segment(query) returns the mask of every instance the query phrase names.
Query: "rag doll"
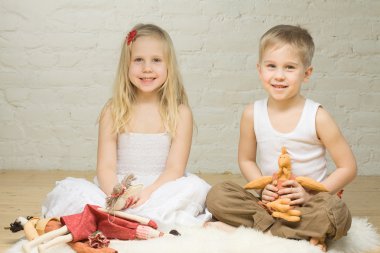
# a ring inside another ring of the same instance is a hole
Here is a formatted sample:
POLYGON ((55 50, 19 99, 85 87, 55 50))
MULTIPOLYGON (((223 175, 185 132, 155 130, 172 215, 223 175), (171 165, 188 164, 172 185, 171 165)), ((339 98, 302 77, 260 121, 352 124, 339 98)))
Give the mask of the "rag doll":
MULTIPOLYGON (((92 252, 113 253, 117 251, 107 247, 110 239, 130 240, 137 239, 149 239, 164 236, 165 234, 157 230, 157 225, 153 220, 119 211, 126 209, 135 202, 137 196, 142 189, 142 185, 131 185, 132 181, 135 179, 133 175, 128 175, 122 181, 114 187, 111 195, 106 198, 106 208, 102 208, 94 205, 86 205, 82 213, 65 216, 59 218, 41 219, 36 218, 26 219, 20 216, 13 224, 13 233, 23 229, 27 238, 29 241, 23 245, 23 250, 27 253, 37 246, 40 253, 52 246, 61 243, 70 243, 70 245, 76 252, 92 252), (91 239, 99 241, 99 237, 101 241, 100 245, 96 243, 91 246, 91 239), (90 240, 90 245, 80 242, 88 239, 90 240), (93 249, 94 245, 97 249, 93 249)), ((177 231, 173 230, 168 233, 174 235, 180 235, 177 231)))
MULTIPOLYGON (((23 230, 26 238, 31 241, 46 233, 59 229, 63 226, 59 218, 43 218, 28 216, 27 218, 23 217, 19 217, 12 223, 10 225, 9 229, 14 233, 23 230)), ((109 240, 99 231, 97 231, 88 237, 89 241, 87 242, 70 242, 69 244, 73 250, 79 253, 116 253, 116 249, 108 248, 109 240)), ((23 252, 30 252, 31 248, 26 245, 23 245, 23 252)))
MULTIPOLYGON (((287 180, 295 180, 305 188, 315 191, 324 192, 328 191, 324 185, 308 177, 294 176, 291 169, 291 158, 287 151, 285 147, 282 147, 282 151, 279 157, 278 162, 279 167, 278 171, 271 176, 264 176, 256 179, 250 182, 243 187, 246 189, 263 189, 266 185, 271 183, 275 185, 279 189, 283 188, 282 183, 287 180)), ((294 209, 289 204, 291 200, 287 198, 279 198, 274 201, 264 204, 260 202, 269 212, 271 212, 273 217, 281 218, 291 222, 295 222, 300 221, 301 211, 294 209)))
POLYGON ((9 225, 11 226, 6 228, 9 229, 14 233, 15 233, 23 229, 25 233, 25 237, 30 241, 45 233, 59 228, 62 227, 59 218, 42 218, 30 216, 25 217, 18 217, 14 222, 9 225))
POLYGON ((63 226, 59 229, 53 230, 38 237, 30 241, 23 245, 24 252, 31 252, 32 248, 37 246, 40 253, 44 252, 48 248, 59 243, 77 242, 87 240, 89 236, 97 231, 101 231, 106 238, 111 239, 129 240, 138 239, 147 239, 159 237, 165 234, 157 230, 157 224, 152 220, 138 216, 129 214, 119 211, 112 211, 93 205, 86 205, 82 213, 59 217, 63 226))

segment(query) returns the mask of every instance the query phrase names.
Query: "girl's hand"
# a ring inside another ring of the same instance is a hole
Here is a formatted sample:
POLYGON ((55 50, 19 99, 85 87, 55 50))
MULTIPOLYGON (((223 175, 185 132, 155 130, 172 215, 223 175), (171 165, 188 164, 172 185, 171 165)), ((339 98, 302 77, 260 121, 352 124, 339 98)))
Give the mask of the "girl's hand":
POLYGON ((131 196, 127 198, 124 208, 127 209, 133 206, 138 201, 139 197, 137 196, 131 196))
POLYGON ((278 191, 278 193, 280 196, 280 198, 287 198, 291 199, 290 205, 301 205, 308 201, 311 197, 311 196, 297 181, 293 180, 288 180, 282 183, 283 188, 278 191))
POLYGON ((269 185, 266 185, 261 194, 261 201, 265 204, 269 202, 273 201, 277 199, 279 195, 277 192, 278 192, 278 188, 272 184, 267 184, 269 185))
POLYGON ((137 196, 135 203, 132 206, 131 204, 131 208, 135 208, 140 206, 144 204, 150 197, 150 196, 152 193, 149 189, 145 188, 146 189, 143 189, 141 193, 137 196))

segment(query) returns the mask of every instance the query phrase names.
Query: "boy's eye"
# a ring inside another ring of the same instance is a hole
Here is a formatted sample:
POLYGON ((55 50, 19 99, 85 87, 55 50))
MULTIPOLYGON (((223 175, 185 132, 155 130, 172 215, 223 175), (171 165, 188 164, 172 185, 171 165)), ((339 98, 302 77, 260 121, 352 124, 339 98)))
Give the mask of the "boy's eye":
POLYGON ((290 66, 286 66, 286 69, 290 70, 294 70, 296 68, 294 66, 288 65, 290 66))
POLYGON ((268 64, 267 67, 270 68, 274 68, 277 67, 273 64, 268 64))

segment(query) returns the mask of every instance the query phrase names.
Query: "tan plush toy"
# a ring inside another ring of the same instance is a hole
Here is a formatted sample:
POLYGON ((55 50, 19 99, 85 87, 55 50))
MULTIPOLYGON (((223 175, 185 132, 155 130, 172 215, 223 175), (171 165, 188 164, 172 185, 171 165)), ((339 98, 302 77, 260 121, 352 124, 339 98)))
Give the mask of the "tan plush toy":
MULTIPOLYGON (((246 189, 263 189, 267 185, 271 183, 275 185, 279 189, 283 188, 282 184, 284 181, 292 179, 297 181, 301 185, 305 188, 316 191, 321 192, 328 192, 324 185, 310 178, 306 177, 296 177, 292 174, 291 165, 291 158, 287 152, 286 148, 283 146, 281 155, 279 157, 278 162, 279 168, 278 172, 273 174, 273 176, 264 176, 256 179, 250 182, 243 187, 246 189)), ((279 198, 274 201, 265 204, 265 206, 268 210, 272 212, 273 217, 281 218, 291 222, 296 222, 300 220, 301 212, 292 208, 289 204, 291 200, 287 198, 279 198)))
POLYGON ((110 211, 118 211, 126 209, 130 207, 135 201, 135 200, 142 190, 144 185, 140 184, 136 185, 132 185, 132 182, 136 179, 134 175, 132 174, 128 174, 130 175, 125 176, 123 180, 119 184, 115 185, 112 192, 110 196, 106 198, 106 209, 110 211))

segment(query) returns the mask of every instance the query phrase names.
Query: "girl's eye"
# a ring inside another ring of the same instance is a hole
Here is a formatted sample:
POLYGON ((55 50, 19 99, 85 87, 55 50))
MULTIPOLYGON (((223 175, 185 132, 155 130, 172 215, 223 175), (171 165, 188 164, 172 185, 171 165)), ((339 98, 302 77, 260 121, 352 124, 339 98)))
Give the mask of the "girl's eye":
POLYGON ((134 61, 137 62, 142 62, 144 60, 141 58, 135 58, 134 61))
POLYGON ((159 58, 155 58, 154 57, 153 62, 160 62, 163 61, 159 58))

